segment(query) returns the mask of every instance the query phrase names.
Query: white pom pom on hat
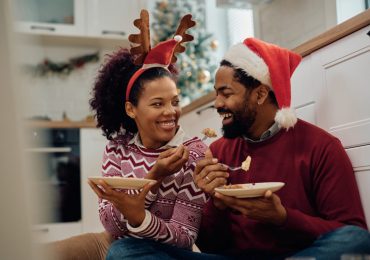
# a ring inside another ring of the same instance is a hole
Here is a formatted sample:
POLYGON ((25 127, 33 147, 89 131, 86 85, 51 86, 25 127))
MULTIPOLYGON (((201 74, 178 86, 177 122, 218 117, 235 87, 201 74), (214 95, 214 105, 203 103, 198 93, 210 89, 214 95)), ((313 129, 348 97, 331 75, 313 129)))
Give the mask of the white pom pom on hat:
POLYGON ((181 42, 182 40, 182 36, 180 35, 176 35, 175 37, 174 35, 174 40, 177 42, 181 42))
POLYGON ((260 40, 255 38, 246 38, 243 43, 240 43, 233 46, 226 52, 224 59, 231 63, 234 67, 241 69, 251 76, 258 80, 263 84, 269 86, 273 91, 278 103, 279 109, 275 116, 275 121, 283 128, 288 129, 294 126, 297 120, 294 110, 291 106, 291 87, 290 78, 303 57, 287 49, 260 40))

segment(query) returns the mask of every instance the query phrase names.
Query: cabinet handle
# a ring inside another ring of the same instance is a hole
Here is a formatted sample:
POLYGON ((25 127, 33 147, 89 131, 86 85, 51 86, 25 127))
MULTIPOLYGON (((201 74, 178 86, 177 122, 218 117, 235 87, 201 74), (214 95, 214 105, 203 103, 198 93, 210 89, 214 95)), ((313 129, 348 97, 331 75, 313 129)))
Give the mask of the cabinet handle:
POLYGON ((107 30, 103 30, 102 33, 104 35, 118 35, 125 36, 126 34, 125 32, 121 31, 115 31, 107 30))
POLYGON ((55 28, 54 27, 44 26, 38 26, 32 25, 30 28, 33 30, 42 30, 55 31, 55 28))
POLYGON ((214 105, 210 105, 210 106, 205 107, 196 111, 196 114, 200 115, 203 111, 210 109, 214 109, 216 107, 214 105))
POLYGON ((36 232, 41 232, 45 233, 49 232, 49 228, 33 228, 33 231, 36 232))
POLYGON ((46 153, 68 153, 72 152, 72 148, 70 147, 38 147, 36 148, 26 148, 25 151, 28 152, 46 153))

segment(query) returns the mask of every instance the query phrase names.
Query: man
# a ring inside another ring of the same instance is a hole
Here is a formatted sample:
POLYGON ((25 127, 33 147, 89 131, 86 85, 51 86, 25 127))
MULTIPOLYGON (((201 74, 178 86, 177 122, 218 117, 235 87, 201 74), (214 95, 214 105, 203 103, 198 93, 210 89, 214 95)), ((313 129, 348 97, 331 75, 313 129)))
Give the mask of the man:
POLYGON ((204 212, 200 234, 196 243, 202 252, 251 259, 283 259, 289 256, 310 256, 319 259, 340 259, 341 254, 352 253, 370 253, 370 236, 368 232, 352 166, 339 140, 323 130, 295 117, 294 111, 290 107, 290 77, 302 58, 299 55, 275 45, 269 44, 254 38, 248 38, 242 43, 232 46, 227 52, 216 75, 215 89, 216 93, 215 107, 223 119, 223 137, 211 144, 206 159, 198 162, 194 175, 195 182, 200 188, 211 195, 204 212), (225 184, 254 183, 260 182, 284 182, 285 186, 275 193, 267 191, 263 197, 238 199, 215 192, 215 188, 225 184), (230 171, 227 166, 240 166, 247 156, 252 157, 249 171, 230 171))

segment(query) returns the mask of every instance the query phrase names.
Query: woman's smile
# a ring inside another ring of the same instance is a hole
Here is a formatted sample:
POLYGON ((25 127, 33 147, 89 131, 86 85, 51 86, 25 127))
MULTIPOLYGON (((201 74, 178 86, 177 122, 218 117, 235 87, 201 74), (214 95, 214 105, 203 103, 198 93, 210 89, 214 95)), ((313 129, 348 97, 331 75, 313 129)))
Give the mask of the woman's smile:
POLYGON ((159 121, 157 123, 161 129, 162 129, 166 131, 171 131, 176 128, 176 122, 173 118, 173 120, 169 120, 159 121))

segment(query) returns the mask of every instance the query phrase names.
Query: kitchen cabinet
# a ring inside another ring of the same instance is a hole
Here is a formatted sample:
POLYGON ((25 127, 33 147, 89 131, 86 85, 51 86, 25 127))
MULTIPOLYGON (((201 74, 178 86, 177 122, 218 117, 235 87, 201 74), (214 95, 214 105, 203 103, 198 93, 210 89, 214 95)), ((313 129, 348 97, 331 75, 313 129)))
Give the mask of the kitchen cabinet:
POLYGON ((317 116, 318 124, 340 139, 345 147, 352 147, 370 144, 370 138, 368 133, 370 133, 370 91, 369 87, 370 77, 369 71, 370 65, 370 38, 368 34, 370 26, 367 26, 362 29, 355 32, 313 53, 313 66, 316 71, 315 74, 320 91, 318 98, 318 105, 321 109, 317 116))
POLYGON ((135 1, 129 0, 16 0, 14 3, 14 10, 16 22, 16 29, 21 32, 26 33, 48 35, 69 36, 90 37, 127 39, 128 35, 137 31, 133 24, 134 19, 138 18, 142 8, 148 8, 149 5, 147 0, 139 0, 135 1))
POLYGON ((107 141, 107 139, 102 135, 102 131, 100 129, 92 128, 82 128, 80 131, 81 159, 81 188, 82 210, 82 233, 91 232, 96 232, 104 230, 99 218, 98 207, 98 198, 97 196, 90 187, 87 182, 89 176, 100 176, 104 151, 107 141))
POLYGON ((60 35, 70 36, 75 35, 81 35, 85 34, 85 0, 15 0, 13 4, 14 13, 16 21, 16 30, 25 33, 37 34, 60 35))
POLYGON ((87 35, 90 36, 113 38, 119 37, 120 38, 127 38, 129 34, 137 32, 137 28, 132 24, 134 20, 139 17, 140 11, 140 1, 124 0, 89 0, 89 4, 88 2, 86 11, 87 20, 87 35))
POLYGON ((368 225, 370 224, 370 195, 368 187, 370 186, 370 103, 370 91, 369 87, 370 77, 369 71, 370 65, 370 40, 369 35, 370 27, 369 25, 317 51, 312 54, 313 63, 312 69, 315 70, 315 74, 316 82, 320 90, 317 97, 317 107, 319 108, 316 112, 317 124, 340 139, 350 158, 354 169, 368 225))
POLYGON ((370 145, 366 145, 364 146, 355 147, 351 148, 347 148, 346 151, 352 163, 356 177, 357 182, 361 197, 362 203, 365 213, 367 223, 370 224, 370 191, 369 187, 370 183, 370 145))
POLYGON ((70 223, 56 223, 42 224, 34 226, 32 229, 34 239, 39 243, 45 243, 68 238, 72 236, 78 235, 81 234, 82 230, 82 226, 81 222, 72 222, 70 223))
POLYGON ((101 176, 101 165, 104 151, 107 140, 103 137, 100 129, 92 128, 83 128, 79 129, 69 128, 39 128, 35 136, 35 129, 29 132, 37 142, 39 147, 32 147, 26 150, 34 156, 30 159, 34 162, 39 161, 38 168, 34 170, 35 188, 38 192, 35 198, 39 206, 40 204, 44 210, 41 214, 39 212, 35 213, 35 218, 38 224, 33 225, 32 231, 36 241, 41 243, 64 239, 73 236, 83 233, 92 232, 99 232, 104 230, 99 218, 98 207, 98 198, 87 183, 88 176, 101 176), (77 141, 73 147, 66 141, 61 142, 57 140, 63 134, 66 136, 76 132, 77 141), (68 187, 77 187, 74 185, 68 185, 69 176, 76 174, 78 179, 73 178, 74 182, 79 187, 75 190, 78 194, 68 187), (78 207, 73 207, 74 202, 78 202, 78 207), (67 145, 71 146, 71 149, 67 150, 67 145), (73 164, 74 167, 65 167, 73 164), (43 160, 46 155, 48 160, 43 160), (55 147, 50 147, 52 143, 55 147), (73 155, 78 153, 78 157, 73 155), (63 168, 63 172, 58 170, 63 168))

